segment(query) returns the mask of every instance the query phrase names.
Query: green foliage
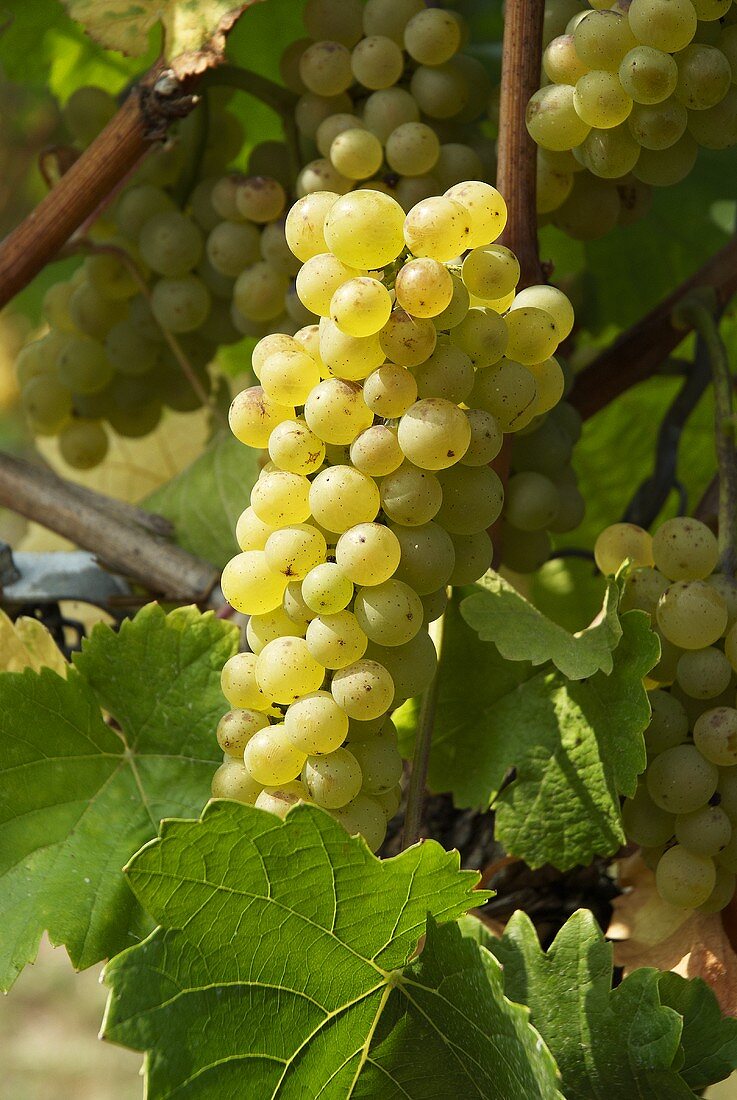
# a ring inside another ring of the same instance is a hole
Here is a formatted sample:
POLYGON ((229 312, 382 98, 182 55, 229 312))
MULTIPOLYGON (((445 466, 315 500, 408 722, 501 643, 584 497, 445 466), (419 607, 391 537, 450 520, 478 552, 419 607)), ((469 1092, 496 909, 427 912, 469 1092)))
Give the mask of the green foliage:
POLYGON ((124 880, 121 869, 134 852, 156 832, 161 815, 197 812, 207 799, 218 750, 212 731, 224 706, 219 689, 219 669, 235 649, 236 631, 228 624, 187 607, 168 614, 151 604, 115 633, 106 626, 96 627, 65 679, 50 671, 0 674, 0 738, 4 747, 0 784, 3 811, 0 832, 3 937, 0 952, 0 984, 6 989, 26 962, 34 959, 42 932, 47 930, 53 943, 64 943, 76 967, 87 967, 135 942, 150 926, 124 880), (109 714, 115 725, 106 722, 101 709, 109 714))
POLYGON ((708 985, 700 979, 687 980, 672 971, 659 975, 658 987, 661 1003, 678 1012, 683 1018, 681 1045, 683 1049, 683 1063, 680 1067, 680 1075, 693 1090, 698 1092, 710 1084, 728 1076, 737 1064, 737 1020, 732 1017, 723 1017, 715 997, 708 985))

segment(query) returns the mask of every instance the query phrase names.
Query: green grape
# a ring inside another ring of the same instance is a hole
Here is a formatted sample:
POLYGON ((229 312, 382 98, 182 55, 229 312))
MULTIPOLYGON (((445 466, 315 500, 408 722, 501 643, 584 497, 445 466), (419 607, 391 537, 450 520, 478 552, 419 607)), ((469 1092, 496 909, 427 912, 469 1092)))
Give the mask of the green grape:
POLYGON ((437 341, 436 328, 431 320, 413 317, 401 309, 394 309, 380 334, 380 348, 389 361, 405 367, 412 368, 426 361, 434 351, 437 341))
POLYGON ((508 521, 520 530, 535 531, 548 527, 555 518, 559 505, 558 491, 554 483, 545 475, 532 471, 525 471, 513 475, 508 482, 505 499, 505 514, 508 521))
POLYGON ((302 17, 307 32, 313 40, 317 41, 330 38, 346 46, 352 46, 361 38, 363 10, 360 0, 307 0, 304 6, 302 17))
POLYGON ((286 293, 289 285, 287 276, 264 261, 259 261, 246 268, 236 279, 233 289, 233 304, 241 315, 252 321, 272 321, 283 312, 286 293))
POLYGON ((596 69, 587 73, 577 81, 573 95, 573 105, 578 116, 585 125, 599 129, 608 129, 619 125, 626 120, 632 108, 633 100, 624 90, 616 73, 596 69))
POLYGON ((500 362, 477 371, 473 389, 469 398, 471 404, 493 415, 503 432, 514 432, 526 426, 533 417, 537 394, 537 385, 533 373, 521 364, 503 356, 500 362))
POLYGON ((338 540, 336 547, 336 563, 342 574, 358 585, 369 586, 382 584, 394 574, 399 564, 401 556, 401 546, 394 531, 380 524, 374 523, 361 523, 345 531, 338 540))
POLYGON ((295 780, 275 787, 263 787, 254 804, 257 808, 274 814, 284 819, 290 808, 299 802, 308 800, 306 790, 300 780, 295 780))
POLYGON ((210 294, 201 279, 190 274, 179 278, 161 278, 153 286, 151 298, 151 307, 154 317, 163 328, 175 333, 190 332, 201 327, 207 317, 210 307, 210 294))
POLYGON ((443 588, 425 597, 421 597, 424 611, 423 625, 426 625, 439 619, 446 611, 449 600, 448 589, 443 588))
POLYGON ((203 246, 202 235, 197 225, 185 215, 175 210, 166 210, 150 217, 141 228, 138 240, 138 244, 142 258, 150 268, 158 274, 170 277, 183 276, 197 264, 202 254, 203 246))
MULTIPOLYGON (((196 184, 190 196, 190 202, 191 212, 194 219, 204 233, 210 233, 222 220, 212 205, 212 192, 218 181, 216 177, 205 177, 196 184)), ((170 200, 170 205, 164 204, 161 208, 152 208, 150 214, 144 213, 133 222, 133 228, 131 232, 125 231, 127 235, 136 238, 148 217, 162 209, 172 209, 173 205, 170 200)))
POLYGON ((364 87, 373 91, 388 88, 397 83, 401 76, 404 68, 404 59, 401 48, 390 39, 381 35, 371 35, 363 38, 353 49, 351 55, 351 65, 354 78, 364 87))
POLYGON ((480 153, 476 148, 456 142, 445 141, 440 147, 438 158, 432 169, 433 178, 437 179, 440 190, 447 190, 462 183, 467 180, 474 180, 489 173, 480 153))
POLYGON ((221 672, 221 690, 231 707, 253 709, 263 712, 269 712, 273 706, 273 700, 269 699, 260 689, 255 676, 256 654, 243 652, 236 654, 227 660, 221 672))
POLYGON ((104 346, 106 358, 113 369, 122 374, 136 376, 147 374, 155 365, 158 354, 158 345, 138 332, 128 319, 114 324, 105 337, 104 346))
POLYGON ((503 488, 498 475, 488 467, 471 467, 458 465, 440 472, 439 477, 443 495, 442 504, 437 514, 438 522, 452 534, 469 535, 489 528, 501 514, 503 499, 503 488))
POLYGON ((711 858, 693 853, 678 844, 665 852, 658 863, 656 870, 656 883, 659 894, 668 903, 679 908, 690 909, 705 903, 711 894, 716 884, 716 871, 714 863, 711 858))
POLYGON ((255 780, 241 762, 233 760, 228 760, 219 767, 213 776, 211 784, 211 793, 213 798, 226 798, 248 804, 254 804, 262 790, 262 784, 255 780))
POLYGON ((469 535, 451 535, 455 554, 455 564, 449 579, 449 583, 454 586, 461 586, 473 583, 481 578, 491 566, 493 554, 492 542, 486 531, 482 531, 469 535))
POLYGON ((464 319, 452 330, 451 341, 469 357, 474 367, 478 369, 492 366, 501 360, 507 348, 509 339, 509 331, 504 319, 492 309, 474 307, 468 310, 464 319))
POLYGON ((62 111, 63 121, 74 139, 84 147, 90 144, 116 113, 117 107, 114 97, 100 87, 85 85, 78 88, 69 96, 62 111))
POLYGON ((694 650, 712 645, 723 633, 727 620, 726 605, 716 590, 700 580, 674 582, 659 600, 656 613, 658 626, 668 640, 683 649, 694 650))
POLYGON ((64 346, 66 335, 52 330, 41 339, 32 341, 21 348, 15 360, 15 372, 17 381, 22 391, 31 380, 41 376, 51 377, 59 350, 64 346))
POLYGON ((710 646, 703 649, 688 651, 679 658, 676 677, 679 685, 686 694, 696 699, 712 699, 726 691, 732 676, 732 667, 722 651, 716 647, 710 646))
POLYGON ((384 362, 384 353, 381 347, 378 331, 367 337, 358 337, 345 334, 330 318, 322 318, 320 322, 320 337, 319 344, 320 358, 327 372, 345 380, 354 381, 363 379, 384 362))
POLYGON ((652 539, 648 532, 637 525, 629 523, 616 523, 608 527, 597 536, 594 548, 594 554, 597 567, 605 575, 615 575, 627 560, 635 567, 654 566, 652 539))
POLYGON ((509 338, 506 351, 508 358, 524 365, 538 364, 556 352, 561 337, 553 318, 546 310, 533 306, 523 306, 507 313, 506 320, 509 338))
POLYGON ((697 28, 697 17, 691 0, 632 0, 629 10, 629 24, 634 34, 640 43, 651 46, 667 53, 676 53, 689 45, 697 28))
POLYGON ((74 393, 87 394, 99 392, 109 384, 113 376, 113 368, 106 355, 104 347, 96 340, 84 335, 67 338, 59 350, 56 361, 56 368, 59 381, 74 393))
POLYGON ((274 431, 284 422, 293 423, 294 413, 293 406, 284 405, 270 399, 259 385, 241 391, 232 401, 228 416, 230 429, 235 437, 242 443, 250 447, 261 449, 267 446, 274 431))
POLYGON ((510 307, 510 313, 522 307, 532 306, 544 311, 552 317, 557 329, 559 339, 564 341, 570 334, 574 325, 574 313, 572 305, 566 295, 556 287, 549 285, 533 285, 520 290, 516 295, 510 307))
POLYGON ((547 214, 559 208, 570 194, 573 186, 573 174, 559 169, 550 164, 547 158, 538 151, 536 174, 536 208, 538 215, 547 214))
POLYGON ((427 631, 421 629, 410 641, 400 646, 388 647, 370 643, 366 651, 366 657, 376 661, 388 670, 394 682, 396 695, 395 706, 398 700, 409 698, 422 694, 430 685, 437 669, 437 652, 434 644, 427 631))
POLYGON ((364 102, 362 120, 364 125, 373 133, 382 144, 386 143, 390 136, 396 129, 409 123, 419 122, 420 114, 419 108, 413 96, 400 86, 374 91, 364 102))
POLYGON ((550 84, 536 91, 529 101, 526 111, 526 124, 528 132, 536 144, 547 150, 562 151, 577 147, 589 134, 591 126, 579 114, 575 106, 576 98, 575 89, 568 84, 550 84))
POLYGON ((380 804, 374 799, 360 792, 352 801, 336 810, 332 811, 332 815, 343 827, 349 835, 359 835, 364 839, 370 851, 376 851, 380 846, 386 834, 386 817, 380 804))
POLYGON ((461 45, 461 32, 458 20, 454 17, 454 13, 440 9, 425 9, 412 17, 406 25, 404 33, 404 47, 410 56, 421 65, 436 66, 447 61, 457 52, 461 45))
POLYGON ((675 820, 675 833, 678 843, 692 853, 704 856, 714 856, 728 845, 732 832, 732 825, 726 813, 718 806, 707 805, 691 813, 678 815, 675 820))
POLYGON ((405 461, 399 468, 382 479, 380 487, 381 506, 388 518, 405 526, 415 526, 429 522, 437 515, 443 501, 443 493, 439 479, 429 471, 420 469, 405 461))
POLYGON ((106 298, 87 280, 82 280, 75 287, 69 299, 69 316, 76 329, 94 339, 103 340, 111 327, 125 315, 127 303, 106 298))
POLYGON ((718 557, 718 545, 716 537, 706 525, 689 517, 676 517, 662 524, 653 538, 653 554, 656 567, 670 580, 677 581, 706 579, 716 566, 718 557))
POLYGON ((300 269, 300 263, 293 255, 286 241, 284 229, 284 221, 280 219, 261 227, 259 242, 260 257, 267 263, 282 273, 291 277, 295 276, 300 269))
POLYGON ((427 398, 418 401, 400 418, 398 429, 398 442, 404 454, 410 462, 423 469, 436 470, 444 469, 458 462, 465 452, 470 441, 470 424, 463 411, 457 405, 440 398, 427 398))
POLYGON ((688 716, 691 728, 707 710, 724 706, 731 709, 735 701, 735 688, 731 686, 720 694, 706 700, 694 698, 686 693, 678 682, 671 684, 670 691, 681 703, 688 716))
POLYGON ((234 279, 246 268, 260 260, 260 233, 254 224, 224 221, 218 223, 209 233, 206 244, 206 252, 208 260, 216 272, 234 279))
POLYGON ((274 527, 297 523, 303 523, 308 519, 311 510, 309 498, 310 484, 306 477, 277 469, 265 469, 261 473, 251 492, 250 502, 258 518, 274 527))
POLYGON ((737 882, 736 875, 724 867, 717 865, 716 870, 716 883, 707 900, 697 907, 700 912, 715 913, 725 908, 729 903, 734 895, 737 882))
POLYGON ((520 276, 520 268, 518 260, 511 250, 502 245, 493 244, 471 250, 465 257, 462 267, 462 279, 470 293, 482 299, 494 299, 503 297, 515 290, 520 276))
POLYGON ((731 766, 737 763, 737 710, 728 706, 719 706, 705 711, 695 722, 693 731, 694 743, 703 756, 713 763, 722 766, 731 766))
POLYGON ((332 678, 331 691, 336 702, 349 717, 361 721, 368 721, 386 713, 390 708, 394 695, 394 685, 390 673, 378 662, 364 658, 344 668, 336 671, 332 678))
POLYGON ((403 774, 403 765, 402 758, 396 746, 390 738, 380 734, 375 737, 364 741, 351 743, 351 752, 357 761, 362 775, 362 790, 370 795, 386 794, 397 786, 403 774))
POLYGON ((400 46, 404 45, 404 34, 407 24, 411 18, 419 12, 423 11, 425 6, 423 0, 367 0, 363 9, 363 32, 367 35, 382 35, 390 38, 400 46))
POLYGON ((267 561, 273 572, 282 574, 289 580, 304 578, 312 570, 326 560, 327 550, 325 537, 317 528, 305 523, 279 528, 269 536, 264 549, 267 561))
POLYGON ((371 374, 364 383, 363 390, 364 399, 368 407, 378 416, 390 419, 403 416, 417 400, 417 384, 414 376, 404 367, 390 363, 386 363, 371 374))
POLYGON ((651 712, 650 722, 645 731, 644 736, 647 753, 649 759, 684 742, 688 738, 689 724, 687 714, 678 700, 668 692, 658 689, 649 693, 651 712))
POLYGON ((52 376, 39 374, 28 381, 23 388, 21 396, 21 405, 36 434, 56 435, 72 413, 72 395, 68 388, 52 376))
POLYGON ((343 195, 351 190, 354 182, 339 172, 328 158, 316 158, 308 163, 301 171, 297 177, 296 190, 297 195, 301 197, 314 192, 331 191, 343 195))
POLYGON ((324 236, 329 250, 345 263, 351 266, 369 270, 380 268, 393 261, 403 249, 403 235, 404 213, 398 203, 390 197, 377 191, 361 190, 337 199, 327 211, 324 224, 324 236))
POLYGON ((731 820, 737 819, 737 768, 729 765, 720 769, 718 788, 719 805, 731 820))
POLYGON ((311 799, 319 805, 329 809, 336 809, 351 801, 360 791, 362 782, 361 767, 350 749, 339 748, 327 754, 307 757, 302 773, 302 779, 311 799))
POLYGON ((312 43, 301 54, 299 61, 299 74, 302 82, 309 91, 321 96, 335 96, 347 90, 352 83, 351 54, 344 44, 329 39, 312 43))
POLYGON ((381 143, 375 135, 360 125, 351 129, 343 129, 333 140, 329 149, 329 158, 334 168, 346 178, 352 180, 365 180, 373 176, 379 169, 383 161, 384 151, 381 143))
POLYGON ((221 578, 221 586, 225 599, 237 610, 247 614, 260 614, 274 610, 281 602, 287 579, 270 569, 264 550, 253 550, 240 553, 230 560, 224 568, 221 578))
POLYGON ((728 844, 719 853, 716 858, 717 865, 720 866, 733 873, 737 872, 737 829, 733 828, 732 835, 728 844))
POLYGON ((421 526, 407 527, 394 524, 390 527, 399 540, 401 551, 401 558, 395 574, 396 579, 409 585, 420 596, 427 595, 448 583, 454 567, 455 557, 453 543, 447 532, 437 524, 432 522, 421 526))
POLYGON ((644 106, 636 105, 628 121, 629 128, 635 140, 644 148, 657 151, 669 148, 681 139, 685 132, 688 120, 688 113, 684 107, 673 98, 654 106, 644 106))
POLYGON ((515 435, 513 445, 513 467, 517 470, 535 469, 543 472, 548 469, 553 470, 562 470, 570 460, 572 452, 572 441, 555 421, 552 415, 548 415, 543 423, 533 430, 515 435))
MULTIPOLYGON (((102 296, 111 300, 127 300, 137 293, 139 286, 129 264, 124 261, 123 256, 110 252, 100 252, 86 257, 83 268, 88 280, 102 296)), ((114 238, 106 240, 106 246, 120 249, 121 253, 127 255, 126 241, 114 238)))
POLYGON ((300 636, 300 629, 289 617, 281 606, 269 612, 250 616, 246 627, 246 638, 253 653, 258 655, 267 643, 279 637, 290 636, 300 636))
POLYGON ((289 741, 299 750, 309 755, 313 755, 333 752, 342 745, 348 733, 348 718, 335 701, 332 695, 326 691, 317 691, 300 697, 287 708, 284 718, 284 732, 289 741))
POLYGON ((405 213, 409 212, 418 202, 437 194, 440 188, 439 182, 434 175, 411 176, 400 177, 395 188, 389 192, 400 204, 405 213))
POLYGON ((627 18, 612 10, 587 13, 585 17, 579 21, 573 33, 573 41, 576 53, 584 65, 591 70, 616 71, 626 53, 638 43, 629 26, 627 18))
POLYGON ((553 223, 570 237, 581 240, 594 240, 603 237, 617 225, 622 206, 617 188, 609 181, 600 180, 584 171, 575 176, 571 192, 560 208, 554 212, 553 223))
POLYGON ((652 681, 662 684, 672 683, 675 679, 678 661, 682 652, 680 648, 672 644, 662 633, 653 621, 653 628, 659 639, 660 645, 660 658, 657 665, 650 671, 649 676, 652 681))
MULTIPOLYGON (((633 172, 638 179, 652 186, 670 186, 680 182, 689 174, 695 163, 698 152, 698 146, 691 133, 686 131, 681 138, 666 149, 656 150, 643 149, 633 172)), ((692 115, 689 119, 689 128, 691 125, 692 115)))
MULTIPOLYGON (((719 104, 706 110, 690 113, 688 125, 691 138, 707 149, 725 149, 737 143, 737 89, 733 85, 719 104)), ((691 164, 695 159, 695 152, 690 144, 687 148, 692 158, 691 164)), ((686 161, 686 149, 681 156, 686 161)))
POLYGON ((442 398, 456 405, 467 399, 473 387, 474 379, 474 371, 471 359, 466 353, 446 336, 440 336, 432 356, 413 370, 416 395, 422 398, 442 398))
POLYGON ((337 564, 332 562, 325 562, 316 566, 307 574, 302 583, 302 598, 309 609, 317 614, 332 615, 342 611, 349 603, 353 597, 353 584, 342 572, 337 564))
MULTIPOLYGON (((162 413, 162 407, 159 401, 153 400, 143 405, 133 408, 111 408, 108 413, 108 418, 110 425, 117 434, 125 438, 141 438, 147 435, 156 428, 161 419, 162 413)), ((199 407, 199 401, 193 407, 199 407)))
POLYGON ((302 303, 312 312, 322 317, 328 317, 333 296, 340 286, 363 273, 343 263, 330 253, 319 253, 306 261, 300 269, 296 281, 296 289, 302 303))
POLYGON ((555 85, 575 85, 576 81, 589 70, 590 66, 584 63, 575 48, 574 35, 570 34, 564 34, 556 37, 550 41, 544 51, 542 61, 543 69, 550 82, 555 85))
POLYGON ((308 626, 305 638, 311 653, 325 668, 338 669, 354 662, 362 657, 366 651, 367 639, 352 613, 344 610, 333 614, 321 615, 312 620, 308 626))
POLYGON ((640 44, 631 49, 623 58, 618 70, 619 78, 624 91, 638 104, 658 104, 668 99, 675 90, 678 77, 678 69, 675 59, 667 52, 645 45, 640 44))
MULTIPOLYGON (((256 679, 263 692, 280 704, 290 704, 301 696, 316 691, 321 687, 325 673, 323 666, 313 658, 304 639, 286 636, 275 639, 268 643, 257 657, 256 668, 256 679)), ((276 778, 275 782, 283 781, 276 778)))
POLYGON ((225 754, 237 760, 242 764, 244 750, 247 743, 255 733, 269 725, 269 719, 262 713, 249 708, 239 708, 227 712, 219 721, 216 732, 218 743, 225 754))
POLYGON ((681 744, 664 751, 651 761, 646 776, 647 788, 651 798, 659 807, 671 813, 684 814, 697 810, 706 804, 715 792, 719 776, 717 767, 710 761, 706 759, 695 745, 681 744))
POLYGON ((667 812, 655 804, 650 797, 645 784, 641 782, 638 786, 634 797, 625 799, 622 808, 622 823, 628 839, 643 847, 653 847, 664 844, 673 837, 676 819, 673 814, 667 812))
POLYGON ((640 155, 640 146, 633 135, 630 116, 629 122, 604 130, 593 130, 575 153, 587 169, 597 177, 608 179, 618 179, 628 174, 634 167, 640 155))
POLYGON ((372 800, 380 805, 385 815, 387 822, 393 818, 399 809, 402 799, 402 790, 399 784, 389 791, 372 796, 372 800))
POLYGON ((269 400, 281 406, 291 408, 304 404, 311 391, 320 383, 320 371, 317 362, 304 351, 299 349, 291 351, 274 352, 261 367, 260 376, 261 387, 269 400))
MULTIPOLYGON (((374 336, 384 327, 391 313, 392 301, 388 291, 380 281, 371 277, 360 276, 343 283, 335 291, 330 302, 330 316, 333 323, 342 333, 358 338, 374 336)), ((333 365, 326 360, 326 365, 333 365)))
POLYGON ((550 357, 537 364, 530 364, 527 368, 534 377, 536 385, 536 398, 534 407, 536 416, 540 416, 548 412, 557 405, 563 396, 566 384, 565 375, 557 359, 550 357))
POLYGON ((244 762, 246 770, 255 781, 263 786, 277 786, 295 779, 299 776, 306 758, 305 754, 292 745, 285 733, 284 724, 270 726, 255 733, 246 746, 244 752, 244 762))
POLYGON ((453 295, 453 281, 450 273, 446 267, 438 261, 427 257, 421 257, 407 262, 399 271, 395 280, 395 293, 398 304, 408 314, 414 317, 428 318, 437 317, 449 306, 453 295))
POLYGON ((366 126, 364 121, 353 113, 340 113, 326 117, 320 124, 315 135, 315 142, 322 157, 329 158, 332 144, 339 135, 350 130, 365 130, 366 126))
POLYGON ((322 97, 306 91, 298 100, 294 109, 295 122, 300 136, 308 141, 314 140, 320 124, 327 118, 336 113, 348 113, 354 108, 350 97, 346 92, 330 97, 322 97))
POLYGON ((369 640, 384 646, 398 646, 409 642, 421 628, 423 617, 422 603, 416 592, 402 581, 391 579, 381 584, 358 589, 354 603, 354 613, 357 621, 369 640))
POLYGON ((316 522, 331 531, 341 533, 358 524, 372 521, 378 512, 381 504, 379 489, 372 478, 347 465, 339 465, 328 468, 317 474, 309 489, 309 508, 316 522))
POLYGON ((331 192, 314 192, 300 198, 291 208, 286 216, 285 229, 286 239, 290 249, 298 259, 304 263, 315 255, 329 253, 324 234, 324 222, 329 211, 340 196, 331 192))
POLYGON ((311 431, 321 440, 329 444, 350 444, 363 431, 373 423, 373 413, 365 403, 361 386, 343 379, 331 378, 324 380, 312 390, 305 402, 304 409, 305 420, 311 431))
POLYGON ((468 292, 460 278, 455 275, 451 274, 452 288, 452 296, 450 302, 443 311, 432 318, 432 323, 437 332, 448 332, 455 329, 464 319, 469 309, 470 297, 468 292))
POLYGON ((361 472, 374 478, 384 476, 398 469, 405 460, 397 438, 397 429, 380 423, 367 429, 358 436, 350 446, 349 457, 353 466, 361 472))
MULTIPOLYGON (((734 624, 737 619, 737 580, 727 574, 717 573, 712 573, 709 577, 705 578, 706 582, 718 592, 725 604, 728 614, 727 626, 725 630, 725 636, 729 635, 734 624)), ((733 664, 732 658, 728 652, 728 657, 733 664)))
POLYGON ((403 176, 422 176, 432 171, 436 164, 440 155, 440 142, 434 130, 426 124, 416 121, 410 121, 401 124, 392 131, 386 140, 384 151, 389 168, 403 176))
POLYGON ((677 54, 675 58, 678 70, 678 79, 674 95, 677 100, 690 110, 701 111, 717 105, 727 95, 731 82, 731 70, 729 62, 721 50, 713 46, 697 43, 693 43, 677 54))
POLYGON ((458 256, 468 248, 471 231, 471 220, 468 210, 457 201, 446 196, 434 196, 417 203, 408 213, 404 222, 404 239, 409 252, 418 257, 429 257, 441 262, 446 262, 458 256))
POLYGON ((556 533, 565 533, 573 530, 579 526, 585 515, 586 503, 584 498, 576 486, 572 484, 556 482, 559 499, 559 507, 554 520, 549 524, 549 531, 556 533))
POLYGON ((61 456, 69 465, 76 469, 89 469, 101 464, 108 450, 109 444, 108 437, 102 425, 97 420, 75 420, 61 428, 58 439, 61 456))
POLYGON ((699 21, 715 21, 729 15, 731 5, 730 0, 691 0, 699 21))

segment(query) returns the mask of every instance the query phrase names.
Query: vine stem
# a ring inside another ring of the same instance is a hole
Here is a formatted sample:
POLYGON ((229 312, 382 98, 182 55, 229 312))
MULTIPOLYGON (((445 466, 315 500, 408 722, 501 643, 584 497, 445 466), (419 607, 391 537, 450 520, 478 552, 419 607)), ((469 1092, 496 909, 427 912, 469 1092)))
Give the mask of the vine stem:
POLYGON ((431 625, 430 632, 437 650, 438 662, 435 674, 431 683, 422 698, 416 734, 402 838, 402 848, 408 848, 420 838, 421 825, 426 784, 429 764, 438 694, 440 663, 442 652, 444 616, 431 625))
POLYGON ((720 557, 719 569, 733 577, 737 571, 737 451, 735 447, 735 426, 733 396, 733 379, 729 366, 727 351, 715 316, 716 296, 711 294, 711 303, 707 304, 705 296, 694 293, 683 300, 674 312, 673 323, 695 329, 702 342, 711 368, 715 406, 715 443, 719 476, 718 511, 718 533, 720 557))

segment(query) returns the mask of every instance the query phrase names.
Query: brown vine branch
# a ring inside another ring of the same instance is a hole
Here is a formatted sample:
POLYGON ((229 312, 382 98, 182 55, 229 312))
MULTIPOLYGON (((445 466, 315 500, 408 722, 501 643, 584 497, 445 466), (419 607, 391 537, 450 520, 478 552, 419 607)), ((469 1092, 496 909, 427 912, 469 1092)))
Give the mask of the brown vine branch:
POLYGON ((673 312, 682 300, 696 288, 706 287, 714 290, 718 305, 725 306, 737 290, 737 238, 734 238, 644 317, 624 333, 579 374, 568 399, 585 419, 593 415, 631 387, 645 380, 658 371, 662 363, 684 338, 687 332, 673 324, 673 312))
POLYGON ((141 521, 135 508, 65 481, 50 470, 0 452, 0 505, 41 524, 95 554, 110 569, 131 579, 153 593, 178 602, 192 601, 209 606, 219 606, 220 601, 213 594, 219 579, 218 571, 210 564, 195 557, 152 530, 159 521, 141 521))
POLYGON ((528 101, 539 86, 541 61, 544 0, 507 0, 505 7, 500 102, 497 185, 508 206, 508 222, 501 239, 517 255, 521 269, 520 288, 543 281, 538 250, 536 200, 536 148, 527 131, 525 118, 528 101))

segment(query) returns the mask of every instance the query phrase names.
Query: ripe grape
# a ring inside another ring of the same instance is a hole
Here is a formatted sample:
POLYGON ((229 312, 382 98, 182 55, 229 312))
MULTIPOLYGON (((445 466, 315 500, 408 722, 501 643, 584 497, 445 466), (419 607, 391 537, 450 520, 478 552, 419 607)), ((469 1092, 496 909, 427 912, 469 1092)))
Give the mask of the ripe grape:
POLYGON ((716 765, 705 758, 695 745, 681 744, 666 750, 654 758, 647 771, 647 786, 650 796, 657 805, 670 813, 685 814, 699 809, 708 802, 716 789, 719 775, 716 765))
POLYGON ((345 748, 338 748, 324 755, 308 756, 302 771, 302 779, 311 799, 319 805, 329 809, 336 809, 351 801, 361 791, 362 777, 360 765, 351 751, 345 748))
POLYGON ((716 882, 716 870, 713 860, 706 856, 701 856, 691 852, 680 845, 676 845, 664 852, 656 867, 656 882, 658 891, 665 901, 679 908, 694 908, 705 903, 711 894, 716 882))

